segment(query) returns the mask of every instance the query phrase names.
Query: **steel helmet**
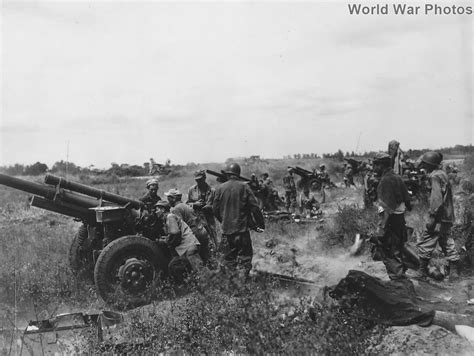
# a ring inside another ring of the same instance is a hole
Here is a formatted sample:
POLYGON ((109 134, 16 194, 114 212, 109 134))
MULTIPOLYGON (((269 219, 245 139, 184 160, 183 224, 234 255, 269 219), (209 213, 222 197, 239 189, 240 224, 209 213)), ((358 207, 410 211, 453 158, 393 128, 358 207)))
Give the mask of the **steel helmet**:
POLYGON ((427 152, 422 156, 421 161, 429 165, 436 167, 440 165, 442 160, 443 160, 443 156, 441 153, 433 151, 429 151, 431 152, 427 152))
POLYGON ((326 167, 325 164, 321 164, 319 167, 321 168, 319 169, 322 169, 326 167))
POLYGON ((239 176, 241 172, 241 168, 240 168, 239 164, 235 163, 231 163, 226 166, 226 170, 224 172, 228 174, 231 174, 239 176))

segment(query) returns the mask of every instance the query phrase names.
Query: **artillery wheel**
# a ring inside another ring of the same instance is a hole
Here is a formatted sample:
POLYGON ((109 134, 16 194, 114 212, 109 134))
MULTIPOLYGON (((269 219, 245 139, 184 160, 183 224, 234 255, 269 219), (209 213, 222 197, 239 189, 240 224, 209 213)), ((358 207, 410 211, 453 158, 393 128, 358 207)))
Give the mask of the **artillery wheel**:
POLYGON ((162 273, 167 270, 167 261, 164 254, 154 242, 144 237, 135 235, 121 237, 109 243, 102 251, 97 260, 94 271, 94 278, 97 291, 104 301, 113 305, 119 309, 131 308, 150 303, 162 273))
POLYGON ((79 227, 79 229, 74 237, 69 250, 69 264, 72 271, 78 276, 91 281, 93 280, 93 274, 94 266, 92 253, 92 249, 88 246, 87 242, 88 236, 88 231, 87 226, 88 225, 84 224, 79 227))

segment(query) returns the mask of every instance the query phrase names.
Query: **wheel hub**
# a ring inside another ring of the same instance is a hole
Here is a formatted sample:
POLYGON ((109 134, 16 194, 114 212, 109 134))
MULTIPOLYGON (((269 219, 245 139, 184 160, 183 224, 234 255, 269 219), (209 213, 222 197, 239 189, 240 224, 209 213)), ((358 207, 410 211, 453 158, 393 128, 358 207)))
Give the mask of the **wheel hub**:
POLYGON ((154 278, 154 269, 148 261, 135 258, 129 258, 119 269, 119 274, 120 283, 123 289, 132 294, 138 294, 145 291, 147 287, 151 284, 154 278))

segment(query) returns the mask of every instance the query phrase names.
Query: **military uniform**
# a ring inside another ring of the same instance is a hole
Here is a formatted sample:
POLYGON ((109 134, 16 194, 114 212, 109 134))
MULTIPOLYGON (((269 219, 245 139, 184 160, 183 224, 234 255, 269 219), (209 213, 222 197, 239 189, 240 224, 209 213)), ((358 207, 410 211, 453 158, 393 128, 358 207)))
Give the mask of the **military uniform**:
POLYGON ((294 181, 294 177, 289 173, 287 173, 283 178, 283 184, 285 191, 285 203, 286 209, 289 213, 291 207, 291 212, 294 213, 297 205, 296 200, 297 195, 295 182, 294 181))
POLYGON ((149 179, 146 183, 146 187, 148 191, 145 195, 140 198, 139 200, 143 202, 146 208, 151 212, 153 209, 156 203, 162 199, 155 193, 158 191, 159 184, 157 179, 155 178, 151 178, 153 179, 149 179), (157 187, 153 189, 154 193, 154 194, 151 193, 152 189, 151 190, 152 185, 157 187))
POLYGON ((353 185, 355 186, 354 179, 354 171, 351 165, 347 165, 347 166, 344 173, 344 180, 346 187, 351 187, 349 186, 353 185))
POLYGON ((212 242, 217 247, 218 245, 216 228, 216 224, 214 216, 212 212, 212 202, 214 193, 214 189, 205 182, 200 189, 198 184, 193 185, 188 191, 188 197, 186 203, 192 207, 201 219, 205 223, 205 227, 208 232, 212 242))
POLYGON ((147 192, 144 196, 142 196, 139 200, 143 202, 147 208, 147 209, 151 211, 152 209, 158 201, 162 200, 161 199, 158 195, 154 196, 149 193, 151 192, 147 192))
POLYGON ((198 240, 200 244, 199 249, 199 253, 204 263, 207 263, 210 254, 209 249, 209 234, 205 228, 203 223, 200 218, 196 215, 195 211, 188 205, 184 203, 180 202, 171 208, 171 213, 174 214, 183 220, 189 227, 195 236, 198 240))
POLYGON ((440 169, 436 169, 429 174, 429 180, 431 188, 429 199, 429 212, 430 220, 424 232, 422 240, 417 245, 420 258, 429 260, 438 242, 448 261, 455 262, 459 261, 459 255, 456 249, 453 238, 449 234, 454 221, 454 212, 452 190, 446 173, 440 169))
POLYGON ((248 185, 240 180, 232 174, 227 181, 218 186, 215 192, 212 206, 214 214, 221 223, 223 236, 221 244, 224 255, 224 265, 232 269, 242 269, 247 275, 252 267, 253 249, 249 229, 250 224, 255 223, 257 227, 264 228, 264 220, 256 199, 254 194, 248 185))
POLYGON ((383 217, 381 225, 383 231, 383 235, 380 239, 383 253, 382 259, 388 275, 390 279, 395 279, 404 278, 406 269, 402 256, 402 252, 404 244, 407 240, 406 224, 404 214, 407 206, 410 207, 410 199, 408 191, 401 177, 395 174, 392 168, 389 167, 384 170, 377 188, 377 193, 378 201, 383 210, 383 217))
POLYGON ((278 210, 278 207, 276 199, 278 195, 278 193, 275 189, 273 182, 269 177, 266 177, 262 182, 262 186, 264 190, 264 210, 269 211, 273 211, 278 210))
POLYGON ((178 281, 182 281, 186 272, 196 271, 202 263, 202 261, 198 253, 200 243, 193 233, 191 229, 183 220, 173 213, 168 212, 163 215, 163 231, 166 237, 166 243, 170 249, 173 256, 168 266, 170 275, 178 281))

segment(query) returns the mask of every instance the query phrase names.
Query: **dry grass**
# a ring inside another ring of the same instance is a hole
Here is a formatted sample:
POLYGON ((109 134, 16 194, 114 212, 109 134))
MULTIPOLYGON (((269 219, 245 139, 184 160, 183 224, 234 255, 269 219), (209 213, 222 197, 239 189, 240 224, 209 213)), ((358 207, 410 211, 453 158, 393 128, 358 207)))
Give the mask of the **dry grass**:
MULTIPOLYGON (((281 303, 272 292, 277 288, 271 281, 243 284, 232 278, 194 281, 193 288, 186 297, 175 300, 173 316, 159 314, 162 304, 151 306, 146 316, 137 311, 133 324, 125 336, 142 340, 141 345, 99 345, 91 338, 83 351, 94 353, 106 351, 121 352, 120 347, 131 347, 132 353, 164 351, 183 351, 209 353, 233 352, 248 353, 275 352, 300 352, 349 354, 364 353, 367 341, 373 333, 380 335, 380 330, 343 314, 335 307, 310 298, 301 298, 281 303)), ((0 274, 0 300, 7 306, 17 305, 20 310, 26 312, 35 309, 70 311, 74 309, 99 309, 104 307, 95 294, 93 286, 83 284, 70 273, 67 264, 67 255, 71 239, 80 225, 71 219, 28 206, 28 194, 0 186, 0 259, 2 263, 0 274)), ((351 244, 354 233, 368 234, 373 230, 376 219, 373 211, 361 209, 361 189, 340 188, 329 192, 330 201, 340 200, 339 206, 326 205, 324 219, 314 224, 289 224, 284 222, 268 224, 265 233, 253 235, 255 254, 263 258, 269 257, 283 269, 305 278, 304 266, 299 266, 304 256, 325 257, 336 265, 340 261, 334 258, 334 253, 351 244), (329 212, 336 214, 334 219, 328 217, 329 212)), ((146 192, 144 179, 127 179, 93 180, 89 177, 81 177, 84 183, 132 198, 138 198, 146 192)), ((192 168, 161 179, 159 194, 164 197, 163 191, 176 187, 185 193, 194 182, 192 168)), ((243 166, 243 174, 248 175, 255 169, 284 173, 287 165, 308 165, 292 161, 265 164, 261 167, 243 166)), ((407 223, 420 233, 424 224, 425 209, 419 206, 407 215, 407 223)), ((216 184, 213 176, 207 179, 212 185, 216 184)), ((209 168, 220 170, 218 165, 209 168)), ((33 178, 39 182, 43 178, 33 178)))

